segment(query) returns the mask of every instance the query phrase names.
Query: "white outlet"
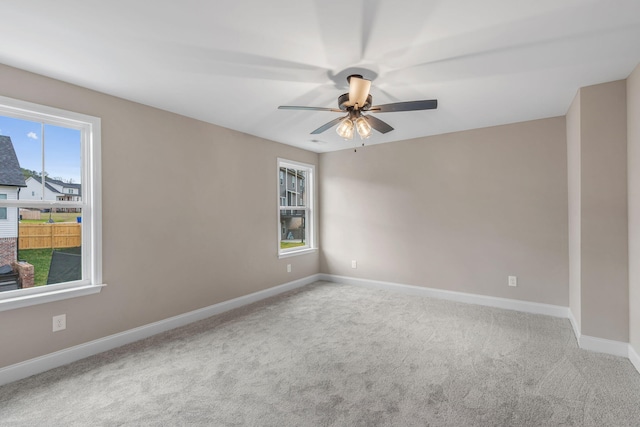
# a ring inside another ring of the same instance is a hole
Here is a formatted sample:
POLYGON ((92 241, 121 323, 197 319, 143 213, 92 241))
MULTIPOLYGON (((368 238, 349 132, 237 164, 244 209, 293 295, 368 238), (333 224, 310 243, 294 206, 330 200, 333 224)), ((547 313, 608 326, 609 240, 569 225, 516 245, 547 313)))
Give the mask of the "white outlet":
POLYGON ((351 267, 354 269, 358 268, 357 267, 357 262, 356 260, 352 260, 351 263, 351 267))
POLYGON ((290 273, 291 273, 292 269, 291 264, 287 264, 287 272, 290 273))
POLYGON ((62 315, 53 316, 53 332, 54 332, 66 329, 66 314, 62 314, 62 315))
POLYGON ((508 276, 508 286, 512 287, 516 287, 517 285, 517 277, 515 276, 508 276))

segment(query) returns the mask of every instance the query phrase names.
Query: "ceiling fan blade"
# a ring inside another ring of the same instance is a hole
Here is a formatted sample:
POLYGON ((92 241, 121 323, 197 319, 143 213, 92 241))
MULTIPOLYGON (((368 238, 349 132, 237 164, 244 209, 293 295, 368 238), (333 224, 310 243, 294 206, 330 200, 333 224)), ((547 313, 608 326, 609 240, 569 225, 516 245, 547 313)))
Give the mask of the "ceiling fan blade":
POLYGON ((300 106, 279 106, 278 109, 295 110, 321 111, 339 112, 342 113, 343 111, 339 109, 331 108, 320 107, 300 106))
POLYGON ((435 100, 425 100, 393 103, 375 106, 373 106, 367 111, 372 112, 393 112, 412 111, 421 110, 436 109, 439 101, 435 100))
POLYGON ((315 130, 310 133, 312 134, 319 134, 329 129, 337 124, 341 121, 346 117, 349 117, 347 116, 343 116, 345 117, 340 117, 333 120, 327 123, 315 130))
POLYGON ((365 115, 361 116, 364 117, 368 122, 371 126, 372 128, 383 134, 387 133, 395 129, 385 122, 373 116, 363 116, 365 115))
POLYGON ((365 105, 369 92, 371 84, 371 81, 355 76, 351 76, 349 80, 349 106, 354 106, 357 104, 361 107, 365 105))

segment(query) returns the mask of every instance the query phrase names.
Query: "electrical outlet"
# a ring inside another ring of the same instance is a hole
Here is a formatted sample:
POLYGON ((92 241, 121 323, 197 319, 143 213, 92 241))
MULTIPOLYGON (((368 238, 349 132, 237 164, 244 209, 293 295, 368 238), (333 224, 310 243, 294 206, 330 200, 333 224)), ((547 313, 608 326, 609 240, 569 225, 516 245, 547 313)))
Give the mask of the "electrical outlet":
POLYGON ((291 273, 292 269, 291 264, 287 264, 287 272, 290 273, 291 273))
POLYGON ((54 332, 66 329, 66 314, 62 314, 62 315, 53 316, 53 332, 54 332))
POLYGON ((356 260, 352 260, 351 263, 351 267, 354 269, 358 268, 357 267, 357 262, 356 260))
POLYGON ((508 276, 508 286, 512 287, 516 287, 517 285, 517 277, 515 276, 508 276))

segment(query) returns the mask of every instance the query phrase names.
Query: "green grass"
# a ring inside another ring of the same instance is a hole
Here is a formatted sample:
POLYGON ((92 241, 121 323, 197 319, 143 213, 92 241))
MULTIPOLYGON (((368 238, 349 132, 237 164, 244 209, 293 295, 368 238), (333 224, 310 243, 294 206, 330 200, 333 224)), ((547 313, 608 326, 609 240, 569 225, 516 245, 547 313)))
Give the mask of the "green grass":
POLYGON ((281 245, 281 249, 303 246, 305 245, 305 243, 299 242, 281 242, 280 247, 281 245))
POLYGON ((46 285, 47 280, 52 256, 52 249, 29 249, 27 250, 20 250, 18 258, 25 261, 34 266, 34 285, 37 286, 46 285))

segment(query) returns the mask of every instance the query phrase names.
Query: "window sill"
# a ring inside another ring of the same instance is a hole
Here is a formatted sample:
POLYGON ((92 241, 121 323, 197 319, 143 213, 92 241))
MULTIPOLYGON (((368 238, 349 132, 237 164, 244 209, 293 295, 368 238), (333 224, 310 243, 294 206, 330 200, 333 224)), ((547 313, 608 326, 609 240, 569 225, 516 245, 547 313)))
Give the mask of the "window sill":
POLYGON ((40 293, 28 295, 16 295, 16 297, 4 299, 0 301, 0 312, 14 309, 27 307, 40 304, 61 300, 99 293, 106 284, 100 285, 88 285, 40 293))
POLYGON ((287 258, 300 255, 304 255, 316 252, 318 248, 304 248, 306 249, 290 251, 281 253, 278 254, 278 258, 282 259, 283 258, 287 258))

